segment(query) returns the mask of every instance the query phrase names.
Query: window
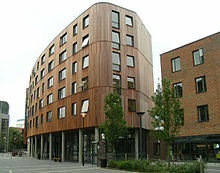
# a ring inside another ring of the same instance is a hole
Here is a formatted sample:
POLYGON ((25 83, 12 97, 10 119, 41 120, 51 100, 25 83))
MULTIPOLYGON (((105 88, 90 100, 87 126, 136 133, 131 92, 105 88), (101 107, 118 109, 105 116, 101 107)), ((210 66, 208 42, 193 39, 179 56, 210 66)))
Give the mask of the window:
POLYGON ((87 113, 88 112, 89 104, 89 100, 87 99, 88 100, 83 100, 82 102, 81 113, 87 113))
POLYGON ((119 17, 119 13, 114 11, 112 11, 112 27, 117 28, 121 27, 120 26, 119 20, 120 21, 119 17))
POLYGON ((59 63, 64 62, 62 61, 66 60, 66 50, 64 51, 63 52, 59 54, 59 63))
POLYGON ((174 97, 178 98, 176 97, 182 97, 182 82, 178 83, 173 84, 174 92, 174 97))
POLYGON ((33 118, 33 127, 34 129, 35 122, 35 118, 33 118))
POLYGON ((89 65, 89 56, 88 55, 84 57, 83 56, 82 63, 82 69, 84 69, 88 67, 89 65))
POLYGON ((76 23, 73 27, 73 35, 74 37, 77 33, 77 25, 76 23))
POLYGON ((121 66, 120 59, 120 54, 115 52, 112 52, 112 69, 116 71, 120 71, 120 64, 121 66))
POLYGON ((83 29, 87 27, 89 24, 89 15, 87 15, 87 16, 83 18, 83 29))
POLYGON ((46 113, 46 122, 50 122, 52 118, 52 111, 50 111, 46 113))
POLYGON ((43 106, 43 100, 42 98, 39 102, 39 108, 40 110, 43 106))
POLYGON ((31 104, 33 100, 33 93, 31 96, 31 104))
POLYGON ((65 79, 66 77, 66 68, 62 69, 60 72, 59 70, 58 78, 59 82, 65 79))
POLYGON ((121 93, 121 79, 120 75, 113 74, 113 92, 119 94, 121 93))
POLYGON ((75 94, 76 92, 76 88, 77 90, 76 86, 76 82, 73 82, 72 85, 72 94, 75 94))
POLYGON ((116 49, 120 49, 120 33, 118 32, 112 31, 112 48, 116 49))
POLYGON ((131 112, 136 112, 136 100, 132 99, 128 99, 128 111, 131 112))
POLYGON ((37 85, 38 80, 38 76, 36 76, 35 79, 35 85, 37 85))
POLYGON ((51 88, 49 87, 53 86, 53 76, 49 78, 48 81, 48 88, 51 88))
POLYGON ((72 74, 76 73, 77 71, 77 62, 73 62, 72 65, 72 74))
POLYGON ((88 88, 88 77, 86 77, 82 79, 82 91, 89 89, 88 88))
POLYGON ((154 143, 154 156, 159 156, 160 154, 160 143, 154 143))
POLYGON ((45 61, 45 53, 41 58, 41 66, 45 61))
POLYGON ((126 18, 126 25, 131 26, 133 26, 133 18, 130 16, 126 15, 125 20, 126 18))
POLYGON ((172 72, 175 72, 180 71, 181 68, 180 63, 180 57, 175 57, 177 58, 171 59, 172 67, 172 72))
POLYGON ((44 69, 42 69, 40 73, 40 79, 42 79, 44 77, 45 73, 44 74, 44 69))
POLYGON ((65 107, 64 106, 59 108, 58 109, 58 113, 57 118, 60 119, 65 117, 65 107))
POLYGON ((43 114, 41 114, 41 124, 43 124, 43 114))
POLYGON ((49 62, 48 67, 48 72, 50 72, 54 67, 54 60, 53 60, 49 62))
POLYGON ((73 45, 73 53, 74 55, 77 51, 77 43, 76 41, 73 45))
POLYGON ((89 45, 89 35, 88 34, 82 38, 82 48, 87 47, 85 46, 89 45))
POLYGON ((129 89, 135 89, 135 78, 133 77, 127 77, 128 90, 129 89))
POLYGON ((49 56, 51 56, 54 52, 54 45, 52 45, 49 49, 49 56))
POLYGON ((37 112, 37 103, 35 103, 35 112, 37 112))
POLYGON ((37 62, 37 71, 39 68, 39 62, 37 62))
POLYGON ((200 49, 193 52, 193 59, 195 67, 197 65, 199 65, 204 63, 203 60, 203 51, 204 50, 200 49))
POLYGON ((31 109, 32 115, 33 117, 34 113, 34 104, 31 109))
POLYGON ((48 95, 47 98, 47 105, 52 103, 52 93, 48 95))
POLYGON ((64 87, 58 90, 58 100, 63 99, 65 96, 65 87, 64 87))
POLYGON ((32 128, 32 120, 30 120, 30 128, 32 128))
POLYGON ((198 94, 199 93, 206 92, 206 87, 205 76, 201 76, 203 77, 199 77, 195 79, 196 87, 196 93, 198 94))
POLYGON ((76 103, 72 103, 72 107, 71 108, 72 110, 71 111, 73 116, 76 115, 76 103))
POLYGON ((36 120, 36 128, 40 127, 39 126, 39 119, 37 115, 36 120))
POLYGON ((41 97, 40 96, 40 87, 38 87, 37 90, 37 98, 41 97))
POLYGON ((132 67, 134 67, 134 63, 135 65, 134 61, 134 57, 129 55, 127 55, 127 66, 132 67))
POLYGON ((127 35, 126 36, 126 45, 130 46, 134 46, 134 41, 133 36, 127 35))
POLYGON ((59 45, 61 46, 67 42, 67 33, 64 34, 64 35, 60 37, 60 44, 59 45))
POLYGON ((42 93, 44 93, 44 87, 45 83, 42 83, 42 93))
POLYGON ((34 94, 34 98, 35 100, 36 91, 35 89, 34 94))
POLYGON ((198 121, 201 122, 208 122, 209 120, 208 109, 208 105, 203 105, 205 106, 197 106, 198 117, 198 121))

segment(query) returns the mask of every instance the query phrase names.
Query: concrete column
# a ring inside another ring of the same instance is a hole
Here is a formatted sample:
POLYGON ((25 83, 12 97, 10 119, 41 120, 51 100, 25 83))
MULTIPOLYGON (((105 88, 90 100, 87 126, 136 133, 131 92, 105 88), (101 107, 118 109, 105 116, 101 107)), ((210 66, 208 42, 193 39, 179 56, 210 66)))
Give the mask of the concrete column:
POLYGON ((64 162, 65 154, 65 134, 63 130, 62 133, 62 144, 61 148, 62 146, 61 153, 61 158, 62 162, 64 162))
POLYGON ((138 148, 138 129, 135 129, 135 158, 137 161, 139 157, 138 148))
POLYGON ((33 157, 33 137, 30 137, 31 143, 30 156, 33 157))
POLYGON ((82 163, 82 131, 83 130, 79 129, 79 163, 82 163))
POLYGON ((31 153, 30 148, 30 138, 28 138, 27 141, 27 149, 28 155, 30 158, 31 153))
POLYGON ((97 150, 98 144, 97 144, 99 141, 99 131, 98 127, 95 127, 95 138, 96 144, 95 145, 94 152, 96 156, 95 157, 95 162, 96 164, 98 160, 96 159, 98 159, 97 150))
POLYGON ((35 136, 35 150, 34 155, 37 159, 37 136, 35 136))
POLYGON ((52 160, 52 133, 50 133, 49 136, 49 160, 52 160))
POLYGON ((43 159, 43 146, 44 142, 43 138, 43 134, 41 134, 41 145, 40 158, 43 159))

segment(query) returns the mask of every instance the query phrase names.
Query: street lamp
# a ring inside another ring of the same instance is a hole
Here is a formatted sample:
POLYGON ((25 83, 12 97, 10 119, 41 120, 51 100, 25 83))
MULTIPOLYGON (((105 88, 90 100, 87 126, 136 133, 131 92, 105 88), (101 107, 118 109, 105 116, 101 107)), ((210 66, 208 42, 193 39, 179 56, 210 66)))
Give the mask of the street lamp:
POLYGON ((82 141, 83 139, 82 146, 82 166, 84 166, 84 118, 86 117, 86 113, 83 113, 82 111, 81 115, 83 119, 83 123, 82 134, 82 141))
POLYGON ((142 161, 142 116, 146 113, 144 112, 137 112, 135 113, 139 116, 140 120, 140 129, 139 132, 140 130, 139 134, 140 146, 140 158, 142 161))

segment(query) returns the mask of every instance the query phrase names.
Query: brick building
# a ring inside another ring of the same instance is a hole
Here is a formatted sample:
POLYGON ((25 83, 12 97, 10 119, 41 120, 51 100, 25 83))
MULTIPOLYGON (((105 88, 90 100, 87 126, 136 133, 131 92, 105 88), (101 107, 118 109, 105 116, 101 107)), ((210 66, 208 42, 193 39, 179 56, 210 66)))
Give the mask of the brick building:
POLYGON ((162 54, 161 55, 161 65, 162 77, 170 80, 174 88, 175 95, 180 98, 184 112, 184 126, 181 128, 179 136, 174 141, 173 149, 177 156, 177 158, 192 159, 196 159, 200 155, 208 161, 218 161, 220 158, 220 88, 220 32, 214 34, 188 44, 162 54))

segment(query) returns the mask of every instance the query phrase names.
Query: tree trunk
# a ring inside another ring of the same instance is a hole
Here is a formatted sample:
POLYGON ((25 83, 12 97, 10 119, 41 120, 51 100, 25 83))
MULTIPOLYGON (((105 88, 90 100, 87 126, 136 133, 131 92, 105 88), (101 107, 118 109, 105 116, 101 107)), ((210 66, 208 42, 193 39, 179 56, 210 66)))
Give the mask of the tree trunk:
POLYGON ((167 149, 167 153, 168 155, 167 154, 168 158, 168 167, 170 167, 170 141, 168 141, 167 149))

